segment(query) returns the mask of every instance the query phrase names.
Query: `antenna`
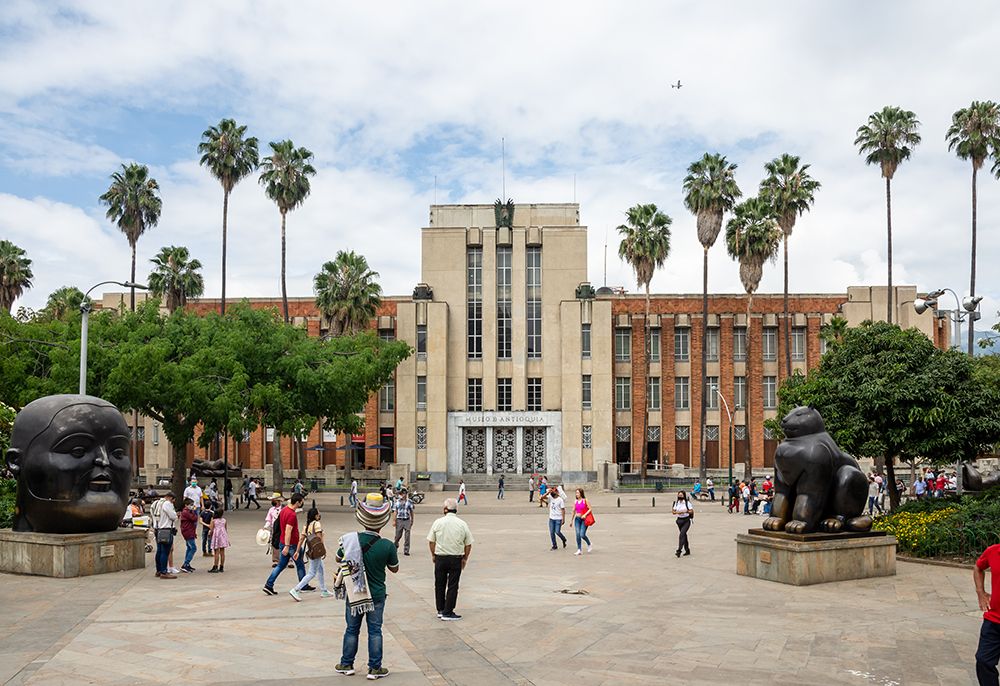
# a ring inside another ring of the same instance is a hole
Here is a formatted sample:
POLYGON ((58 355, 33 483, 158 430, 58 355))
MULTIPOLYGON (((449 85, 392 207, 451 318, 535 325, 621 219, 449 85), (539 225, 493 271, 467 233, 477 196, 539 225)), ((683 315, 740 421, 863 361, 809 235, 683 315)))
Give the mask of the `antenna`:
POLYGON ((436 206, 437 202, 437 175, 435 175, 434 178, 434 203, 436 206))
POLYGON ((501 138, 502 154, 502 186, 501 201, 504 202, 506 201, 505 187, 505 141, 504 137, 501 138))
POLYGON ((607 257, 608 235, 608 230, 606 226, 604 249, 604 273, 603 284, 606 288, 607 284, 607 257))
POLYGON ((573 181, 573 202, 576 203, 576 186, 577 176, 574 172, 573 181))

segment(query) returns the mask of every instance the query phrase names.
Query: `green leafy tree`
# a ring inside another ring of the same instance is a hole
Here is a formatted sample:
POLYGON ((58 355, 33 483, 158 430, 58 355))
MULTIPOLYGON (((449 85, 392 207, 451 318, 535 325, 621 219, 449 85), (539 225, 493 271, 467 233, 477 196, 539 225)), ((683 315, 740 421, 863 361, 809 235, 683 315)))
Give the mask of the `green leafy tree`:
POLYGON ((245 137, 247 127, 238 125, 233 119, 225 118, 220 121, 218 125, 210 127, 203 132, 201 141, 198 146, 198 151, 201 155, 200 164, 208 169, 214 178, 220 182, 224 193, 222 235, 222 267, 221 314, 225 315, 226 305, 227 232, 229 197, 235 186, 244 178, 256 170, 259 162, 258 139, 254 137, 245 137))
MULTIPOLYGON (((746 397, 750 399, 753 375, 749 372, 752 358, 751 314, 754 294, 759 286, 765 263, 776 258, 782 234, 769 201, 756 195, 735 206, 734 217, 727 222, 725 238, 728 255, 738 262, 740 278, 748 297, 746 314, 748 333, 746 340, 746 397)), ((744 465, 745 479, 749 480, 752 475, 753 450, 752 435, 749 405, 746 411, 746 437, 748 448, 747 459, 744 465)))
POLYGON ((881 110, 872 114, 866 123, 857 129, 855 143, 867 164, 879 166, 886 185, 887 236, 888 279, 887 318, 888 323, 893 323, 892 238, 891 191, 891 182, 899 165, 910 157, 912 149, 922 141, 918 130, 920 123, 913 112, 892 106, 886 106, 881 110))
POLYGON ((783 303, 783 325, 784 331, 786 376, 792 375, 788 294, 789 293, 788 242, 798 217, 810 209, 815 199, 815 195, 821 185, 808 174, 809 165, 800 164, 800 157, 784 154, 764 165, 767 175, 760 185, 760 194, 770 202, 778 224, 783 233, 784 278, 783 303))
MULTIPOLYGON (((973 101, 969 107, 956 111, 946 135, 949 150, 953 150, 959 158, 970 161, 972 165, 972 239, 971 248, 970 295, 976 295, 977 237, 977 173, 991 156, 1000 164, 1000 105, 991 101, 973 101)), ((968 354, 973 356, 973 347, 975 342, 974 321, 970 316, 968 323, 968 354)))
POLYGON ((376 316, 381 300, 382 290, 377 281, 379 274, 370 269, 365 257, 352 251, 338 251, 335 260, 324 263, 321 270, 314 278, 314 291, 318 308, 330 322, 330 329, 333 336, 356 332, 366 328, 371 319, 376 316))
MULTIPOLYGON (((707 340, 708 320, 708 252, 715 242, 721 230, 724 214, 732 210, 741 193, 734 176, 737 165, 729 163, 723 155, 705 153, 703 157, 690 165, 683 183, 685 207, 696 215, 698 239, 703 248, 703 264, 702 373, 701 427, 706 425, 708 400, 707 393, 707 346, 703 343, 707 340)), ((699 477, 703 483, 707 474, 705 432, 703 427, 701 433, 699 477)))
POLYGON ((190 258, 188 248, 181 246, 162 247, 160 251, 151 261, 155 267, 148 276, 149 291, 154 295, 163 299, 169 314, 185 306, 188 299, 200 297, 204 291, 204 278, 198 271, 203 267, 199 260, 190 258))
MULTIPOLYGON (((106 214, 107 218, 115 223, 126 237, 131 249, 131 265, 130 280, 134 285, 136 277, 136 248, 139 237, 147 230, 157 224, 162 210, 162 203, 158 194, 159 186, 155 179, 150 178, 148 166, 134 163, 121 165, 121 170, 111 175, 112 183, 106 192, 100 196, 99 200, 108 207, 106 214)), ((130 310, 135 311, 135 286, 130 288, 130 310)))
POLYGON ((270 143, 271 155, 264 158, 261 165, 262 171, 259 181, 265 188, 265 193, 278 207, 281 217, 281 282, 283 313, 285 323, 289 323, 289 315, 286 284, 286 217, 288 212, 300 206, 308 196, 311 190, 309 178, 317 173, 311 163, 314 154, 304 147, 296 148, 291 140, 270 143))
POLYGON ((44 314, 49 317, 56 319, 63 319, 80 311, 80 307, 84 301, 85 297, 84 293, 78 288, 74 286, 63 286, 52 292, 49 296, 44 310, 44 314))
MULTIPOLYGON (((650 298, 649 293, 649 286, 656 269, 662 267, 670 253, 670 227, 672 220, 668 215, 659 211, 654 203, 636 205, 626 211, 626 223, 616 228, 622 237, 619 247, 619 257, 628 263, 636 274, 637 282, 645 290, 645 318, 644 341, 649 341, 650 298)), ((641 461, 640 470, 641 478, 645 480, 647 469, 647 407, 641 408, 642 424, 639 439, 641 443, 641 461)), ((648 386, 649 368, 649 355, 646 353, 645 377, 644 381, 648 386)))
POLYGON ((9 313, 15 300, 23 294, 25 290, 31 288, 33 275, 31 268, 31 260, 26 256, 26 252, 8 240, 0 240, 0 309, 9 313))

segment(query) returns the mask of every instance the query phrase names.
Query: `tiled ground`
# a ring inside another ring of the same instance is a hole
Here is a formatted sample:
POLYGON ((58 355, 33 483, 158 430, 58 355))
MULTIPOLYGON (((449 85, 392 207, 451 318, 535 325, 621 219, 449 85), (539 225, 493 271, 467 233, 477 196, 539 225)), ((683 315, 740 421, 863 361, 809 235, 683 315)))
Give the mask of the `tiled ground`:
MULTIPOLYGON (((390 579, 385 631, 385 664, 398 684, 619 684, 623 683, 746 684, 974 684, 973 657, 980 622, 969 570, 900 563, 897 577, 796 588, 736 576, 734 534, 747 528, 752 518, 727 514, 720 507, 703 508, 691 530, 693 556, 677 560, 672 553, 677 533, 662 496, 653 510, 650 496, 623 497, 623 510, 615 509, 615 496, 593 497, 598 524, 592 531, 596 551, 578 558, 569 549, 549 552, 545 515, 512 492, 501 504, 484 492, 466 516, 478 539, 460 593, 461 622, 441 623, 434 615, 431 565, 423 538, 437 507, 426 503, 418 508, 413 554, 390 579), (586 595, 563 594, 561 590, 586 590, 586 595)), ((298 684, 330 683, 339 656, 344 621, 342 604, 308 594, 297 604, 286 594, 295 574, 288 570, 275 584, 283 593, 269 598, 259 590, 270 569, 269 560, 252 539, 264 513, 241 511, 230 516, 232 547, 224 575, 207 575, 200 555, 198 573, 172 581, 156 580, 152 569, 72 580, 0 576, 0 682, 19 684, 278 684, 294 676, 298 684)), ((352 518, 331 499, 323 524, 336 533, 353 528, 352 518)), ((364 630, 357 666, 366 660, 364 630)))

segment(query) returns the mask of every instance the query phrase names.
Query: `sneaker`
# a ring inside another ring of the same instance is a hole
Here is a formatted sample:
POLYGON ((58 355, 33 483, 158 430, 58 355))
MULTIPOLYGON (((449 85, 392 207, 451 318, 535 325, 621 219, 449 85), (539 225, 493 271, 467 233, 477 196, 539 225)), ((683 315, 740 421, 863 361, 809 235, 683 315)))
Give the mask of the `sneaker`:
POLYGON ((573 554, 576 556, 580 556, 582 553, 583 552, 579 549, 573 554))
POLYGON ((593 551, 593 546, 590 544, 588 544, 587 552, 590 553, 593 551))
POLYGON ((353 675, 356 673, 353 665, 349 665, 337 664, 335 668, 335 672, 344 675, 353 675))
POLYGON ((301 591, 304 591, 311 592, 316 590, 316 587, 307 584, 306 586, 301 589, 301 591))
POLYGON ((442 619, 443 617, 443 613, 439 611, 436 613, 438 619, 442 619))
POLYGON ((335 594, 327 590, 325 590, 321 592, 321 598, 326 598, 333 597, 336 595, 335 594))
POLYGON ((382 667, 378 668, 369 668, 367 676, 367 679, 374 680, 386 677, 389 675, 389 669, 382 667))
POLYGON ((289 590, 289 594, 293 599, 297 601, 301 601, 301 596, 297 590, 293 588, 289 590))
POLYGON ((276 590, 272 587, 268 586, 264 586, 262 589, 263 592, 268 595, 271 596, 277 595, 277 594, 276 590))
POLYGON ((442 615, 442 621, 458 621, 463 617, 453 612, 451 613, 442 615))
POLYGON ((557 547, 555 546, 553 546, 549 549, 552 550, 557 550, 557 547))
POLYGON ((168 573, 173 574, 175 575, 180 573, 180 570, 177 568, 172 567, 168 568, 168 573))
POLYGON ((194 570, 186 565, 181 567, 181 571, 185 573, 190 573, 194 571, 194 570))

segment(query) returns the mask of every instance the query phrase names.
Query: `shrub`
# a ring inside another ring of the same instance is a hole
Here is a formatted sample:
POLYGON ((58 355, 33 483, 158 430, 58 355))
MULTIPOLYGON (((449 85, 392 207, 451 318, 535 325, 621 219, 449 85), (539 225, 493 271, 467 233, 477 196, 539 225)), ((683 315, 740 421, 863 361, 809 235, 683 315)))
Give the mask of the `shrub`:
POLYGON ((0 529, 11 528, 13 521, 13 517, 16 500, 16 481, 12 479, 4 479, 0 478, 0 529))
POLYGON ((920 557, 959 556, 969 558, 976 557, 989 545, 1000 543, 1000 494, 995 489, 979 494, 908 502, 888 515, 877 519, 874 527, 896 536, 901 551, 920 557))

